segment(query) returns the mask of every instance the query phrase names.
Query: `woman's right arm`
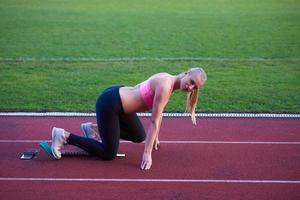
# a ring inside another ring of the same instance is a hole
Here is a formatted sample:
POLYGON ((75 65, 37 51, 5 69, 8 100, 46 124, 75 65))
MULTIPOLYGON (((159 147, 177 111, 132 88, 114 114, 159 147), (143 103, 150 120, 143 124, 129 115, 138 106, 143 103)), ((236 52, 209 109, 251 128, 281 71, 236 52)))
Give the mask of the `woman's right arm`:
POLYGON ((163 110, 167 103, 170 96, 169 92, 170 90, 169 85, 171 84, 159 84, 156 89, 155 92, 154 101, 152 109, 152 113, 151 122, 147 135, 145 145, 141 167, 141 168, 146 170, 150 169, 150 168, 152 164, 152 158, 151 156, 154 143, 155 140, 158 135, 160 129, 162 118, 162 116, 163 110))

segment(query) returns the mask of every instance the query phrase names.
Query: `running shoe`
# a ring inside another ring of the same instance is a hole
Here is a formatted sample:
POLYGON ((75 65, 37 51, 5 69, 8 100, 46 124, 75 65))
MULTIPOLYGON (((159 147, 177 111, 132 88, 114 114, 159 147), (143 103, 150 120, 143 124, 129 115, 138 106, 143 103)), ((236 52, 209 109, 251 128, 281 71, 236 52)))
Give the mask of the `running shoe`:
POLYGON ((101 140, 100 137, 99 133, 96 131, 92 129, 92 123, 90 122, 85 122, 87 123, 82 123, 81 126, 81 128, 85 136, 85 137, 96 140, 96 141, 100 141, 101 140))
POLYGON ((64 129, 54 127, 52 130, 52 142, 51 149, 52 153, 56 160, 57 159, 61 159, 61 152, 63 145, 67 144, 67 141, 64 133, 64 129))

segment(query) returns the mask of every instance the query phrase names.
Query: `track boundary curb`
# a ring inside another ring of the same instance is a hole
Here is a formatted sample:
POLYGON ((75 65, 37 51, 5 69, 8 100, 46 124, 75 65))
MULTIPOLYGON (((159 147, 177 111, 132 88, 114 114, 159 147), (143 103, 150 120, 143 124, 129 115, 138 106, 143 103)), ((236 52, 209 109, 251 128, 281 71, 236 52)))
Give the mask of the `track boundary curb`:
MULTIPOLYGON (((201 117, 222 118, 300 118, 300 114, 278 113, 196 113, 196 117, 201 117)), ((32 117, 95 117, 96 115, 95 113, 91 113, 69 112, 0 112, 0 117, 16 116, 21 117, 27 117, 25 116, 32 117)), ((165 117, 190 117, 190 113, 163 113, 164 118, 165 117)), ((151 117, 151 113, 137 113, 138 116, 143 117, 151 117)))

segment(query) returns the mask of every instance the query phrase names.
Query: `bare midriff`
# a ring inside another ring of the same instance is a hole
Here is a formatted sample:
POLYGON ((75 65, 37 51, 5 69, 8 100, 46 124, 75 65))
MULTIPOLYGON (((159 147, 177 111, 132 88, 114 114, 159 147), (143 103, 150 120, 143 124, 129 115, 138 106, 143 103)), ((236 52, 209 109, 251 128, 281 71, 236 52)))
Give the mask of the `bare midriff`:
POLYGON ((123 109, 125 113, 128 113, 141 112, 149 110, 148 106, 145 103, 140 94, 140 85, 138 85, 134 87, 121 87, 119 91, 121 100, 122 102, 123 109))

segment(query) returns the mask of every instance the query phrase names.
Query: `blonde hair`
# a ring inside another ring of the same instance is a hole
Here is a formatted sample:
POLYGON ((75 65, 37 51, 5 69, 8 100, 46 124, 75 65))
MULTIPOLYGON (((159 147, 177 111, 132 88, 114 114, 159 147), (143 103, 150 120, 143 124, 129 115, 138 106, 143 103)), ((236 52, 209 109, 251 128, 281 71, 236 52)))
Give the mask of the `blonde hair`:
MULTIPOLYGON (((187 96, 186 107, 186 111, 191 112, 191 119, 194 125, 196 125, 196 121, 195 112, 197 104, 199 93, 199 88, 195 90, 192 90, 194 91, 188 93, 187 96)), ((191 68, 191 69, 186 72, 189 73, 193 73, 197 72, 200 75, 203 82, 203 85, 207 79, 207 76, 205 72, 202 68, 191 68)))

